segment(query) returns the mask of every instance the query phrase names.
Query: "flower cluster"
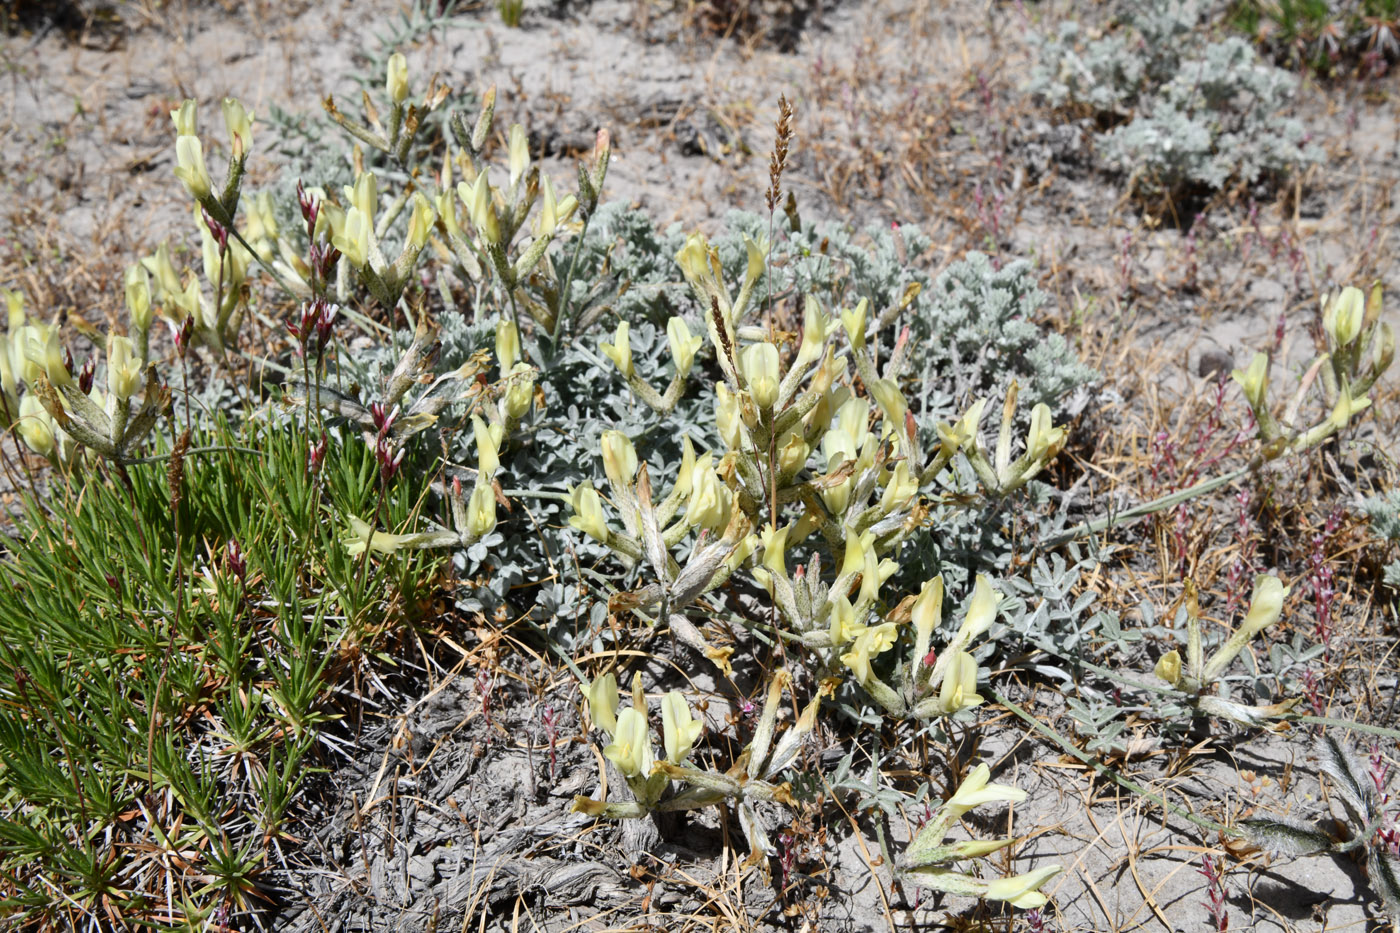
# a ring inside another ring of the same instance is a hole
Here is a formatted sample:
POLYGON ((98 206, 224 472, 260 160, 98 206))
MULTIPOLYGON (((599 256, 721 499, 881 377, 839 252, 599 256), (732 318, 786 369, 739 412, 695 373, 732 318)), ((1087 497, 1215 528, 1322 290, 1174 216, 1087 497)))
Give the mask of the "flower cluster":
POLYGON ((1247 368, 1232 372, 1255 416, 1265 459, 1308 450, 1347 427, 1353 417, 1371 405, 1368 394, 1381 374, 1392 364, 1395 353, 1394 332, 1388 323, 1380 320, 1383 290, 1377 282, 1367 296, 1351 285, 1323 298, 1321 311, 1325 344, 1322 352, 1305 373, 1299 389, 1281 418, 1276 418, 1269 396, 1270 355, 1257 352, 1247 368), (1331 412, 1306 430, 1297 422, 1304 401, 1314 381, 1319 381, 1331 412))
MULTIPOLYGON (((1035 405, 1021 454, 1014 457, 1015 383, 1008 393, 995 455, 986 454, 977 429, 986 401, 976 401, 955 425, 939 425, 937 448, 925 451, 900 383, 908 353, 908 330, 901 333, 883 369, 874 363, 879 323, 872 324, 867 300, 829 315, 814 296, 806 297, 801 335, 785 350, 761 328, 744 324, 752 295, 767 266, 767 245, 745 236, 747 263, 736 295, 726 286, 717 251, 699 234, 688 237, 675 258, 696 300, 708 311, 703 322, 720 376, 713 384, 715 432, 724 446, 698 454, 685 437, 681 467, 663 498, 627 437, 605 431, 600 444, 611 500, 623 528, 610 526, 600 493, 587 482, 571 488, 572 524, 629 562, 647 561, 656 580, 616 601, 635 610, 657 609, 688 641, 725 667, 728 654, 691 635, 679 611, 745 566, 768 594, 786 622, 780 636, 812 648, 832 671, 844 669, 893 716, 949 716, 977 705, 976 665, 966 648, 992 625, 997 598, 988 581, 979 580, 962 630, 937 662, 921 664, 941 611, 943 581, 929 581, 913 608, 918 648, 896 691, 875 674, 870 661, 900 640, 900 625, 912 616, 907 605, 876 622, 882 586, 899 568, 892 554, 921 525, 921 491, 961 453, 992 496, 1007 496, 1034 477, 1062 449, 1067 431, 1052 425, 1048 406, 1035 405), (669 554, 693 533, 696 540, 684 565, 669 554), (822 576, 822 553, 838 555, 833 580, 822 576), (789 571, 789 556, 811 555, 789 571)), ((640 400, 663 414, 672 408, 705 341, 678 315, 666 326, 675 372, 663 395, 639 377, 633 363, 627 321, 600 347, 640 400)))
POLYGON ((946 843, 945 838, 952 825, 976 807, 995 802, 1018 803, 1026 799, 1026 792, 1014 787, 990 782, 990 770, 986 764, 978 764, 967 776, 952 796, 947 799, 917 833, 904 854, 901 867, 906 877, 914 883, 948 893, 1004 901, 1018 908, 1035 909, 1046 905, 1048 898, 1038 891, 1047 881, 1062 871, 1062 866, 1055 864, 1044 866, 1030 873, 992 880, 984 880, 956 870, 949 865, 958 861, 986 856, 1013 844, 1014 839, 946 843))
POLYGON ((62 347, 57 326, 28 322, 19 293, 6 294, 8 325, 0 355, 0 400, 27 447, 57 463, 72 460, 78 445, 120 463, 131 459, 135 448, 150 434, 160 413, 169 405, 169 393, 146 360, 146 333, 150 323, 151 296, 146 274, 139 265, 127 271, 125 293, 132 337, 110 331, 106 341, 106 390, 95 381, 96 370, 91 359, 75 376, 70 354, 62 347))
POLYGON ((626 802, 605 802, 582 796, 573 798, 576 812, 608 818, 640 818, 652 812, 692 810, 724 803, 736 808, 754 858, 778 854, 753 805, 757 801, 794 802, 787 783, 775 783, 775 778, 796 759, 804 739, 814 728, 818 702, 812 702, 774 745, 779 706, 784 689, 792 683, 789 672, 779 669, 770 679, 765 704, 752 738, 735 767, 723 772, 697 768, 686 763, 703 733, 703 722, 694 718, 684 697, 673 690, 660 701, 662 756, 658 757, 650 728, 647 703, 639 674, 634 676, 630 706, 619 711, 618 685, 614 673, 604 674, 584 686, 592 720, 610 739, 602 754, 622 774, 634 799, 626 802))
POLYGON ((1188 695, 1194 706, 1204 712, 1248 726, 1259 726, 1268 719, 1286 714, 1299 701, 1295 699, 1267 706, 1248 706, 1205 691, 1219 682, 1232 660, 1262 631, 1280 619, 1285 599, 1290 592, 1276 576, 1267 575, 1256 578, 1252 600, 1244 621, 1208 659, 1204 659, 1198 608, 1194 586, 1187 584, 1187 655, 1184 663, 1178 650, 1173 649, 1160 658, 1155 667, 1156 677, 1188 695))

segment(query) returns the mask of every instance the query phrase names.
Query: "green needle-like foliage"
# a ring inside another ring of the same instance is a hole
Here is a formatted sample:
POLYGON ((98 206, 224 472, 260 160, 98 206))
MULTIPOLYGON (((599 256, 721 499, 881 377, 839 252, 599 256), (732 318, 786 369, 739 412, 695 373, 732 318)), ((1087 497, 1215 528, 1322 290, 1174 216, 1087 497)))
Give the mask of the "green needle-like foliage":
MULTIPOLYGON (((45 501, 28 498, 26 515, 0 566, 0 816, 0 917, 61 926, 80 915, 111 923, 198 916, 217 907, 245 913, 264 901, 258 888, 272 842, 292 844, 285 828, 306 776, 318 767, 316 732, 338 717, 330 693, 351 659, 397 622, 436 578, 436 562, 420 552, 364 563, 350 559, 339 542, 344 515, 367 513, 380 496, 373 453, 356 439, 332 447, 319 471, 308 472, 305 437, 285 424, 251 423, 237 434, 225 426, 198 432, 178 471, 167 461, 130 465, 124 482, 98 473, 55 480, 45 501), (178 505, 171 507, 170 474, 180 473, 178 505)), ((391 529, 406 524, 423 493, 418 480, 401 480, 384 494, 382 521, 391 529)))

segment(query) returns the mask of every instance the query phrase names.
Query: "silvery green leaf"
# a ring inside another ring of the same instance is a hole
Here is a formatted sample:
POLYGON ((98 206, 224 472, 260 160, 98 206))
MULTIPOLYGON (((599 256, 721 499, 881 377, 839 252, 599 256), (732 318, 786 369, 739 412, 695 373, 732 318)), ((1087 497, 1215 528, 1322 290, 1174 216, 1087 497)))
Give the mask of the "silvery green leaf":
POLYGON ((1315 827, 1303 822, 1281 817, 1263 817, 1242 820, 1239 824, 1252 844, 1269 853, 1295 857, 1319 854, 1330 848, 1333 841, 1330 836, 1315 827))
POLYGON ((935 866, 923 866, 909 869, 908 874, 913 876, 916 884, 955 895, 979 897, 986 893, 988 883, 947 868, 935 866))
POLYGON ((791 680, 791 674, 784 669, 780 669, 773 674, 769 684, 764 706, 752 740, 749 746, 750 755, 748 775, 752 778, 760 778, 767 773, 764 767, 770 752, 782 690, 791 680))
POLYGON ((1323 739, 1324 754, 1320 766, 1321 771, 1330 777, 1353 818, 1360 823, 1366 823, 1369 811, 1368 794, 1362 776, 1363 770, 1348 748, 1330 734, 1324 734, 1323 739))
POLYGON ((670 581, 669 556, 663 543, 652 498, 652 489, 647 466, 644 462, 638 472, 636 480, 636 491, 642 541, 644 550, 654 572, 663 585, 663 590, 670 590, 666 584, 670 581))
POLYGON ((410 387, 418 381, 419 377, 432 371, 438 357, 439 347, 437 339, 437 330, 426 314, 420 314, 413 340, 386 381, 384 403, 387 408, 397 404, 410 387))
POLYGON ((1380 897, 1386 911, 1393 923, 1400 925, 1400 861, 1387 850, 1377 845, 1369 846, 1368 872, 1372 886, 1380 897))
POLYGON ((820 694, 808 706, 794 725, 786 731, 778 743, 764 769, 764 777, 770 779, 787 767, 796 756, 804 740, 814 727, 816 715, 820 702, 820 694))
POLYGON ((751 803, 747 800, 740 803, 738 810, 741 826, 749 843, 751 851, 756 854, 761 853, 769 856, 776 855, 776 850, 771 843, 751 803))

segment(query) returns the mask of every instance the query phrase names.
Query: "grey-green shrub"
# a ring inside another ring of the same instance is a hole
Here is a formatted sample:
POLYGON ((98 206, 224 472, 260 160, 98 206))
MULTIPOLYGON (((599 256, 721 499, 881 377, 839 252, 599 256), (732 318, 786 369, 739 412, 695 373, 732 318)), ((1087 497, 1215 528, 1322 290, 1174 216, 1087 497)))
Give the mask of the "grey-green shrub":
POLYGON ((1128 173, 1143 191, 1175 194, 1185 189, 1218 190, 1233 181, 1252 184, 1265 177, 1283 175, 1319 161, 1322 155, 1298 120, 1285 115, 1298 84, 1291 74, 1261 61, 1250 44, 1237 36, 1208 42, 1195 4, 1154 0, 1142 6, 1126 5, 1117 31, 1088 41, 1078 23, 1062 23, 1057 33, 1037 39, 1037 62, 1027 89, 1056 108, 1080 107, 1119 124, 1096 136, 1097 151, 1105 166, 1128 173))

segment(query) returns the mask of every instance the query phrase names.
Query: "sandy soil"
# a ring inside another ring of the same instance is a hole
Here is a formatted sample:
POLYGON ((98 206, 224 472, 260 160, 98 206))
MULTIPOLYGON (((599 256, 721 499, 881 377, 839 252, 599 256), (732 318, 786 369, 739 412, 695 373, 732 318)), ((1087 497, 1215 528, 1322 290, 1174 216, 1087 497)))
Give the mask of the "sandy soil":
MULTIPOLYGON (((1097 417, 1123 434, 1116 449, 1181 424, 1206 354, 1241 364, 1272 337, 1280 314, 1301 335, 1316 321, 1316 295, 1334 282, 1400 281, 1400 262, 1391 246, 1400 155, 1395 79, 1304 88, 1298 109, 1330 155, 1286 196, 1251 207, 1243 196, 1214 204, 1193 248, 1179 229, 1146 219, 1113 178, 1093 168, 1083 128, 1061 125, 1020 91, 1028 68, 1027 31, 1066 13, 1050 6, 899 0, 830 3, 804 24, 790 53, 763 42, 701 36, 693 21, 645 0, 530 5, 521 29, 505 29, 492 8, 465 13, 446 27, 419 31, 407 51, 414 74, 435 72, 456 89, 501 88, 498 124, 522 121, 556 177, 567 179, 598 128, 609 127, 616 145, 608 195, 641 204, 660 222, 710 227, 731 207, 760 208, 779 93, 796 103, 798 132, 789 180, 807 214, 856 222, 918 222, 935 236, 935 269, 977 246, 1035 258, 1055 305, 1048 316, 1104 368, 1119 399, 1097 417)), ((684 828, 597 824, 567 811, 572 794, 595 791, 598 759, 579 731, 577 691, 567 679, 545 677, 543 694, 504 685, 488 719, 464 653, 446 677, 404 683, 405 708, 387 711, 362 733, 353 759, 320 781, 306 838, 279 861, 276 930, 468 929, 744 929, 841 930, 959 928, 969 904, 894 887, 876 841, 878 827, 898 849, 917 813, 895 821, 868 810, 834 822, 796 858, 787 891, 772 873, 739 871, 736 828, 707 812, 684 828), (545 703, 559 713, 562 743, 552 764, 538 714, 545 703)), ((275 107, 316 120, 321 96, 356 97, 352 78, 401 12, 399 3, 128 4, 73 28, 48 27, 41 16, 3 42, 8 90, 0 104, 0 253, 37 314, 101 320, 119 309, 121 268, 169 236, 191 241, 185 196, 174 179, 170 108, 192 95, 210 122, 223 95, 236 94, 261 115, 275 107)), ((1062 861, 1045 924, 1059 930, 1201 930, 1206 922, 1198 856, 1221 841, 1090 775, 1080 763, 1004 720, 986 730, 980 752, 1032 798, 977 829, 1030 834, 1006 868, 1062 861)), ((1206 743, 1189 752, 1148 743, 1116 764, 1125 774, 1217 819, 1263 809, 1316 811, 1318 763, 1305 732, 1206 743)), ((1380 913, 1358 864, 1341 858, 1293 861, 1231 861, 1228 905, 1238 930, 1376 929, 1380 913)), ((1393 389, 1376 410, 1381 449, 1395 440, 1393 389)), ((516 655, 500 662, 527 683, 542 680, 534 661, 516 655)), ((257 160, 254 187, 283 170, 276 154, 257 160)), ((714 726, 733 702, 714 681, 714 726)), ((1347 505, 1365 489, 1352 488, 1317 506, 1347 505)), ((1228 524, 1228 501, 1202 523, 1228 524)), ((992 929, 1020 929, 1020 920, 994 919, 992 929)))

